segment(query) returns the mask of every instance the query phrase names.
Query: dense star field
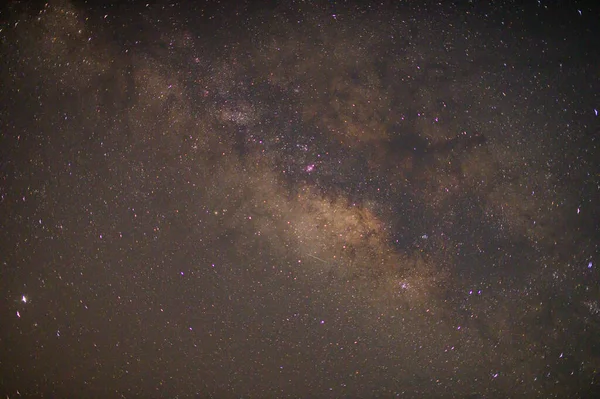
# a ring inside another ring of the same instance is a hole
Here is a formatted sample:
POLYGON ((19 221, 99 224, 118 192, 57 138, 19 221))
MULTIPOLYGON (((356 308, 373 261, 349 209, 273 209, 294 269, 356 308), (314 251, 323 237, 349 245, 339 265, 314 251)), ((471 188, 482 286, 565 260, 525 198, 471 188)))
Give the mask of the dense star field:
POLYGON ((0 391, 1 397, 244 398, 591 398, 600 396, 600 150, 600 10, 575 2, 395 2, 367 5, 320 2, 241 3, 161 2, 108 5, 64 1, 5 5, 0 14, 0 391))

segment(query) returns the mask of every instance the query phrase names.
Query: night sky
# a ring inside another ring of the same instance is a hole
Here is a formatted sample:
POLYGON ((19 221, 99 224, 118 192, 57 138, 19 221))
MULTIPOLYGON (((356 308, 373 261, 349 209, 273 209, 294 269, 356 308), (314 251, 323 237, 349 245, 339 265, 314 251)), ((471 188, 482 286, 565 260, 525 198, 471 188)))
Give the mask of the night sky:
POLYGON ((600 10, 575 1, 528 1, 388 2, 369 5, 328 2, 131 3, 115 5, 82 2, 14 3, 2 7, 0 18, 0 397, 143 398, 600 398, 600 10))

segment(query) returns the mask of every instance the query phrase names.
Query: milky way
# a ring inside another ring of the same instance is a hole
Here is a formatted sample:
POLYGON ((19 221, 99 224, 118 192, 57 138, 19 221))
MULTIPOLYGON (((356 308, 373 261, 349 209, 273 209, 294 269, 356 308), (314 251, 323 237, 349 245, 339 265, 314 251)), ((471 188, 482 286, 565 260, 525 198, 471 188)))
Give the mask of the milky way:
POLYGON ((273 8, 231 4, 223 7, 177 4, 90 7, 64 1, 40 7, 12 4, 1 14, 2 65, 0 179, 2 324, 0 328, 1 390, 8 397, 351 397, 591 397, 600 393, 600 296, 598 266, 598 121, 600 52, 594 44, 599 10, 537 2, 520 8, 513 4, 381 5, 374 7, 288 2, 273 8))

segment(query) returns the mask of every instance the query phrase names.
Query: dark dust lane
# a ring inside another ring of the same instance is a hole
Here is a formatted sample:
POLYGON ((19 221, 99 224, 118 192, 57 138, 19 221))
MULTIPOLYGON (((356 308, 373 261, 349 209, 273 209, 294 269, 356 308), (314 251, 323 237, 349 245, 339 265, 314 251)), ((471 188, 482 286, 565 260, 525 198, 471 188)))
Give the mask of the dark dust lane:
POLYGON ((598 210, 599 52, 596 44, 598 11, 579 4, 454 3, 440 6, 432 3, 366 6, 294 2, 266 6, 169 4, 87 5, 63 0, 42 6, 15 4, 3 7, 1 20, 0 273, 2 300, 0 393, 7 396, 264 398, 287 397, 478 397, 592 397, 600 393, 600 296, 598 266, 598 210))

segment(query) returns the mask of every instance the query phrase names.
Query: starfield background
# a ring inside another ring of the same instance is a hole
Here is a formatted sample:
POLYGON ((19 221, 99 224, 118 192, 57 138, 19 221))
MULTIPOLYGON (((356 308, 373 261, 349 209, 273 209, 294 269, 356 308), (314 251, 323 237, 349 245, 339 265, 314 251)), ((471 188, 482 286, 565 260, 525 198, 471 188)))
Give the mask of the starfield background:
POLYGON ((600 82, 599 7, 576 1, 486 2, 482 1, 314 2, 64 2, 5 4, 0 15, 0 388, 3 397, 192 398, 591 398, 600 396, 600 207, 600 82))

